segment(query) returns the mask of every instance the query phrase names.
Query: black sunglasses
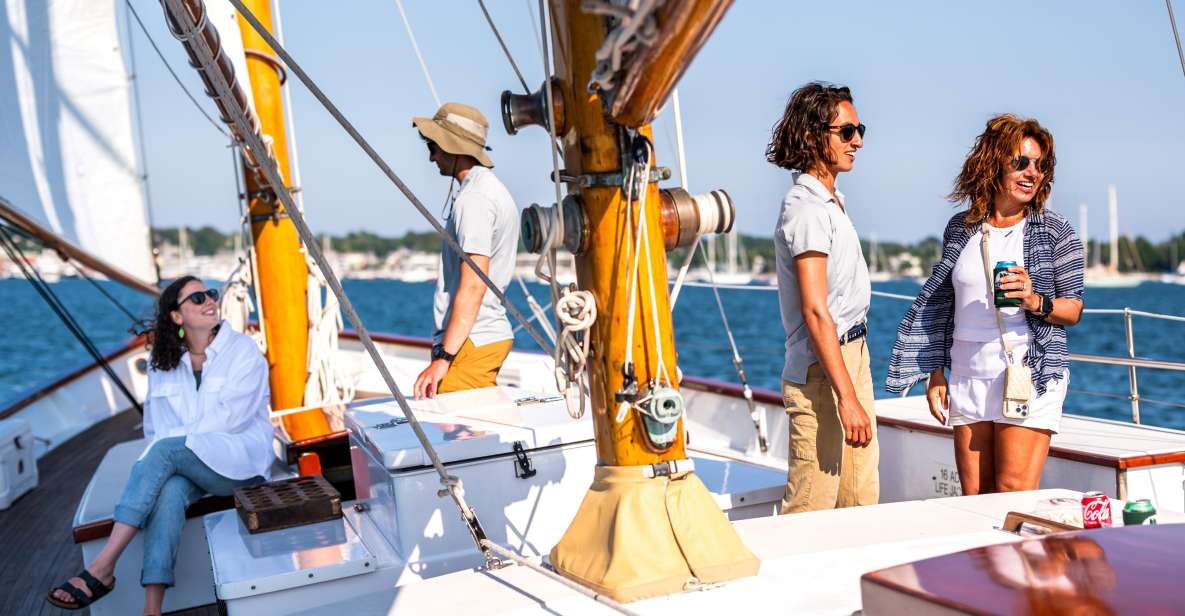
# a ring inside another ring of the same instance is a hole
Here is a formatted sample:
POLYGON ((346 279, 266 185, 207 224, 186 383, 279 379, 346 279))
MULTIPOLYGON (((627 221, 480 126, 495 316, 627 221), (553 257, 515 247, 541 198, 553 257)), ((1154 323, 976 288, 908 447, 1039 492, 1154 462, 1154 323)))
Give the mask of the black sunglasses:
POLYGON ((189 301, 198 306, 203 305, 206 301, 207 297, 217 303, 220 293, 215 289, 207 289, 207 290, 195 292, 178 302, 178 307, 186 301, 189 301))
POLYGON ((1018 172, 1023 171, 1028 168, 1033 163, 1041 173, 1047 173, 1050 168, 1050 161, 1046 158, 1031 158, 1022 155, 1012 158, 1011 165, 1014 170, 1018 172))
POLYGON ((837 130, 841 139, 845 142, 851 141, 857 132, 862 139, 865 134, 867 127, 863 124, 856 125, 849 123, 839 126, 828 125, 829 130, 837 130))

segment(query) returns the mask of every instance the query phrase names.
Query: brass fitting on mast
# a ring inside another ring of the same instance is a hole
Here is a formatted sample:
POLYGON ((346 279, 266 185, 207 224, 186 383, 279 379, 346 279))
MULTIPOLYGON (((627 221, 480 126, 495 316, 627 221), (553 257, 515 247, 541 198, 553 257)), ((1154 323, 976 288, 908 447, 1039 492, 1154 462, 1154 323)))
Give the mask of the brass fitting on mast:
MULTIPOLYGON (((550 130, 545 88, 542 84, 539 89, 529 94, 516 94, 508 90, 503 91, 501 97, 501 106, 504 128, 509 135, 516 135, 521 128, 534 125, 550 130)), ((556 135, 562 135, 568 131, 563 90, 559 80, 554 77, 547 82, 550 86, 556 121, 556 135)))

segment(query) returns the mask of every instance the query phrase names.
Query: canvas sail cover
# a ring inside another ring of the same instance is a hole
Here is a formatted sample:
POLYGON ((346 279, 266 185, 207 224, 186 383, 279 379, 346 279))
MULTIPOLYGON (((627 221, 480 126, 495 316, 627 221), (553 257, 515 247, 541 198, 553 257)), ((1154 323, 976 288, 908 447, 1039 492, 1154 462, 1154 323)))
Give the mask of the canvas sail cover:
POLYGON ((116 0, 0 0, 0 193, 27 216, 104 261, 146 281, 155 281, 146 214, 144 187, 135 150, 130 103, 131 83, 119 35, 116 0))

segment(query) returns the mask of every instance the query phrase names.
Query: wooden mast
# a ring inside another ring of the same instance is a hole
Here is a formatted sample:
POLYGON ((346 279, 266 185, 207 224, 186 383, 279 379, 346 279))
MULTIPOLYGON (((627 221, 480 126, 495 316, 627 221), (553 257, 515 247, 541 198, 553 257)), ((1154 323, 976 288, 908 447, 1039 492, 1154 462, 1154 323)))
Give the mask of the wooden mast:
MULTIPOLYGON (((625 349, 632 246, 627 245, 625 229, 631 222, 621 186, 583 187, 579 192, 588 226, 589 249, 575 260, 580 287, 594 292, 599 315, 591 333, 595 352, 590 365, 590 387, 599 464, 607 465, 638 465, 685 458, 684 441, 681 423, 673 445, 663 452, 648 446, 638 414, 630 412, 621 423, 617 422, 615 395, 623 385, 623 362, 630 355, 638 383, 644 384, 652 380, 660 352, 673 375, 676 364, 673 334, 667 290, 664 242, 658 215, 659 198, 656 184, 647 183, 648 237, 642 246, 649 246, 657 294, 649 295, 650 276, 645 267, 639 267, 634 349, 625 349), (658 305, 660 335, 656 337, 651 318, 652 302, 658 305)), ((595 53, 607 35, 603 18, 580 11, 580 0, 553 1, 556 67, 565 101, 565 116, 571 129, 564 140, 564 163, 568 175, 622 172, 622 128, 607 117, 600 99, 587 92, 588 77, 596 66, 595 53)), ((648 124, 639 131, 650 136, 648 124)))
MULTIPOLYGON (((297 232, 272 189, 244 162, 244 174, 259 275, 256 281, 260 291, 269 365, 272 408, 277 410, 301 407, 307 378, 308 335, 307 294, 308 269, 297 232)), ((264 39, 239 15, 239 25, 245 51, 255 110, 260 122, 261 133, 270 139, 275 160, 286 184, 291 184, 286 129, 284 119, 278 65, 264 39)), ((283 417, 285 428, 293 439, 300 440, 326 434, 331 430, 319 408, 283 417)), ((269 30, 273 30, 270 0, 244 0, 244 4, 269 30)))
MULTIPOLYGON (((632 408, 618 421, 618 404, 626 379, 622 367, 630 360, 640 395, 646 395, 656 378, 660 354, 674 389, 679 385, 668 291, 664 222, 657 183, 645 182, 646 237, 642 244, 649 256, 638 269, 635 318, 629 322, 633 246, 627 240, 636 214, 623 193, 622 181, 635 139, 651 139, 650 121, 728 6, 731 0, 667 1, 657 12, 658 38, 627 61, 609 101, 588 87, 597 65, 596 53, 606 41, 611 25, 605 17, 582 10, 583 0, 550 0, 557 89, 562 96, 562 121, 557 118, 557 134, 563 141, 564 176, 580 179, 569 182, 569 191, 580 202, 586 246, 576 262, 579 285, 595 295, 598 315, 593 328, 589 371, 594 429, 599 463, 593 485, 564 536, 551 553, 551 561, 559 572, 616 599, 626 601, 679 591, 699 581, 712 583, 754 574, 760 564, 742 543, 700 480, 677 465, 687 461, 682 418, 670 446, 658 447, 649 438, 640 412, 632 408), (627 332, 634 329, 634 348, 627 348, 627 332)), ((649 165, 654 168, 653 145, 649 165)))

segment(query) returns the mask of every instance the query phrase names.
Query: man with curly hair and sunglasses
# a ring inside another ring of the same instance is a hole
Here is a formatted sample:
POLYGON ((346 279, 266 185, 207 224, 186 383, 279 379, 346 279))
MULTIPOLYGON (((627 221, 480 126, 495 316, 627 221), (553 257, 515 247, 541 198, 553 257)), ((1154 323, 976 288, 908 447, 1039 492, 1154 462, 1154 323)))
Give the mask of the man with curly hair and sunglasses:
POLYGON ((792 172, 793 184, 783 200, 774 236, 780 309, 786 333, 785 366, 782 375, 783 397, 790 423, 789 474, 781 513, 789 513, 878 503, 879 497, 879 446, 877 441, 866 320, 871 297, 871 283, 857 232, 849 217, 844 195, 835 188, 838 175, 852 170, 865 133, 847 87, 815 82, 800 87, 791 96, 766 151, 768 162, 792 172))

